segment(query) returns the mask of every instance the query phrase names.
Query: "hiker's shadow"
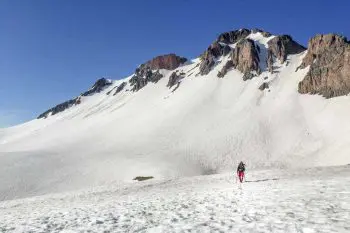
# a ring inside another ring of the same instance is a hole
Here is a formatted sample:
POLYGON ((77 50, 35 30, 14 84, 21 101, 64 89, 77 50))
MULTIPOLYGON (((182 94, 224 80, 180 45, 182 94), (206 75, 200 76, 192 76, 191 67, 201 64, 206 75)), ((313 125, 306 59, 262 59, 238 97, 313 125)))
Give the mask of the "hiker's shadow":
POLYGON ((275 181, 280 179, 278 178, 274 178, 272 179, 266 179, 256 180, 252 180, 244 181, 248 183, 251 182, 260 182, 271 181, 275 181))

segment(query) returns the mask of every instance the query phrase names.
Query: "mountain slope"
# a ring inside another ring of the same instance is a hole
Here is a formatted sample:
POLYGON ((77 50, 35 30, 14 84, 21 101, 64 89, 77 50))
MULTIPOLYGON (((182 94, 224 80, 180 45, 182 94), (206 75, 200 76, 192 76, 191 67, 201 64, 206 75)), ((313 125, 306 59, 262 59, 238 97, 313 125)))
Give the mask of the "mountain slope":
POLYGON ((309 67, 299 68, 308 52, 288 38, 274 36, 265 32, 242 29, 218 38, 199 58, 193 60, 158 58, 162 61, 169 60, 175 63, 162 70, 162 62, 148 62, 136 69, 135 73, 123 80, 113 81, 86 95, 80 95, 55 115, 51 109, 36 120, 0 131, 0 199, 7 199, 107 184, 116 180, 129 181, 139 175, 149 175, 159 178, 197 175, 217 173, 232 169, 239 160, 245 160, 249 168, 336 165, 349 163, 350 140, 347 136, 350 131, 350 110, 346 107, 350 102, 349 96, 326 99, 317 95, 303 95, 298 92, 298 85, 309 72, 309 67), (271 50, 274 42, 278 49, 271 50))

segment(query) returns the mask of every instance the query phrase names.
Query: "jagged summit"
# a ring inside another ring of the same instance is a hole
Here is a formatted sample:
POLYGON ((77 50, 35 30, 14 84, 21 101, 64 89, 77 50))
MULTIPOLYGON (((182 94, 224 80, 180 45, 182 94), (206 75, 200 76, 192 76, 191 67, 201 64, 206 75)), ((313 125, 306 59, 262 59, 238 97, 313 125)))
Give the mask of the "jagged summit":
POLYGON ((250 79, 264 71, 264 67, 261 63, 267 64, 268 71, 273 73, 273 64, 277 59, 282 63, 284 63, 288 55, 297 54, 303 52, 305 48, 293 40, 291 36, 287 35, 281 35, 275 36, 268 32, 258 29, 248 29, 245 28, 236 30, 220 34, 217 39, 213 42, 201 56, 200 73, 202 75, 207 75, 218 63, 220 57, 230 54, 231 60, 228 60, 222 70, 218 72, 217 76, 221 78, 225 76, 228 70, 232 68, 239 70, 243 73, 243 79, 246 80, 250 79), (268 43, 263 45, 254 35, 258 34, 261 35, 260 40, 268 43), (261 54, 266 50, 268 54, 261 54))
POLYGON ((227 32, 221 33, 216 40, 216 42, 219 42, 229 44, 233 44, 237 42, 241 39, 243 39, 247 37, 249 35, 253 33, 260 33, 265 37, 270 37, 272 34, 263 30, 259 29, 251 29, 244 28, 240 29, 227 32))

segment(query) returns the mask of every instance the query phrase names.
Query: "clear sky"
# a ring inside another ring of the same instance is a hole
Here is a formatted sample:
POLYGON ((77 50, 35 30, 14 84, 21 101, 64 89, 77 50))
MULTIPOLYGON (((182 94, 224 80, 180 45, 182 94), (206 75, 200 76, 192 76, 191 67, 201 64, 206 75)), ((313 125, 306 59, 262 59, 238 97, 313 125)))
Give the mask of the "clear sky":
POLYGON ((138 65, 155 56, 172 52, 190 58, 196 57, 222 32, 242 28, 260 28, 275 34, 291 34, 295 40, 306 46, 309 38, 318 33, 327 33, 334 32, 350 37, 350 0, 287 0, 267 0, 263 1, 247 0, 229 0, 225 1, 213 0, 100 0, 0 0, 0 127, 5 127, 33 119, 40 113, 55 105, 79 94, 90 87, 96 79, 103 76, 114 79, 122 78, 132 73, 138 65))

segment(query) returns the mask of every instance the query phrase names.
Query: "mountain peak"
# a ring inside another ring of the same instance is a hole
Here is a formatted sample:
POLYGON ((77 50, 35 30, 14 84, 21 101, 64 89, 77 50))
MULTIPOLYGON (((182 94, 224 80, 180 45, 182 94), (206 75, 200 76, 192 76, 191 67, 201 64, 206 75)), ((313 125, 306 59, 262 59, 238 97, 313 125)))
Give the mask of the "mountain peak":
POLYGON ((225 32, 220 34, 217 39, 216 41, 219 42, 229 44, 233 44, 237 42, 241 39, 243 39, 247 37, 249 35, 253 33, 257 33, 260 32, 264 37, 268 37, 272 35, 272 34, 263 30, 255 28, 256 29, 252 29, 242 28, 241 29, 225 32))
POLYGON ((181 57, 173 53, 169 53, 171 54, 168 54, 157 56, 150 60, 145 63, 145 64, 153 70, 164 69, 169 70, 173 70, 179 67, 179 66, 187 61, 187 58, 181 57))

